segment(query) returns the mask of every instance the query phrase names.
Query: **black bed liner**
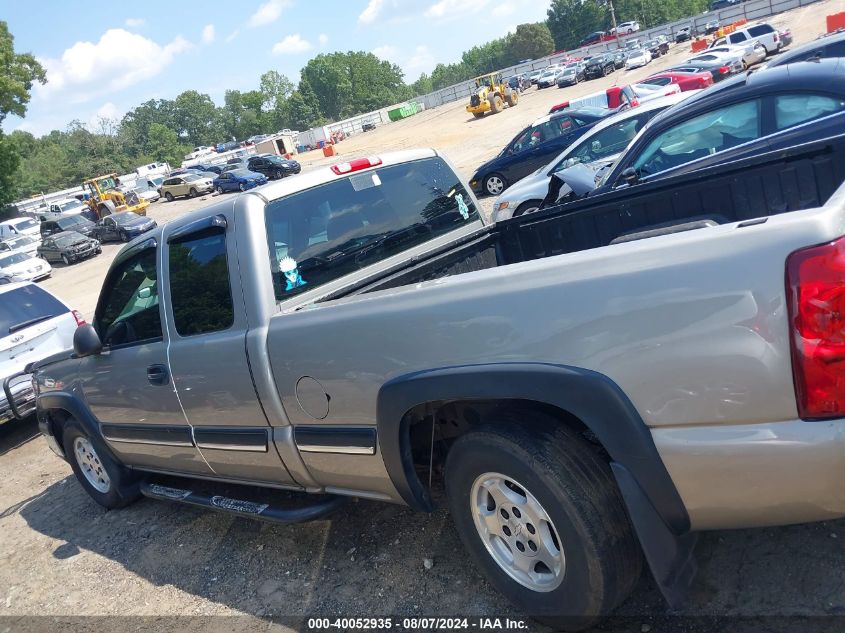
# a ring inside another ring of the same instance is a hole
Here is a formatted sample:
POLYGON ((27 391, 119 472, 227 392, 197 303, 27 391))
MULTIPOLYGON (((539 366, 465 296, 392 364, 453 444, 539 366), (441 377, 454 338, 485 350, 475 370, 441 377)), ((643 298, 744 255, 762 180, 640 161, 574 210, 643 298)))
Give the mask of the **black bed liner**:
POLYGON ((497 223, 454 243, 403 264, 335 295, 339 296, 386 289, 484 269, 606 246, 623 236, 659 228, 654 234, 666 234, 665 228, 677 225, 679 230, 689 230, 691 221, 703 226, 748 220, 823 206, 845 179, 845 134, 783 150, 776 151, 689 173, 610 192, 497 223))

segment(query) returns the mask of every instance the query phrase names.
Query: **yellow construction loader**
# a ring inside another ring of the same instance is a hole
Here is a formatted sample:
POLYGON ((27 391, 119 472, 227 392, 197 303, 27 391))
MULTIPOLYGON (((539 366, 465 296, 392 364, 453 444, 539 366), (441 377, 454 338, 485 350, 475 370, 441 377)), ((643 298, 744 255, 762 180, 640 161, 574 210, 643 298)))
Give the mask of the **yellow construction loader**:
POLYGON ((125 194, 117 188, 119 184, 117 174, 109 174, 84 181, 83 187, 88 196, 86 202, 91 209, 101 218, 117 212, 130 211, 145 217, 149 201, 139 197, 133 190, 125 194))
POLYGON ((503 81, 500 73, 492 73, 475 78, 476 92, 470 96, 470 103, 465 109, 477 118, 481 118, 488 112, 497 113, 504 109, 506 103, 510 107, 516 106, 519 99, 518 91, 511 88, 507 83, 503 81))

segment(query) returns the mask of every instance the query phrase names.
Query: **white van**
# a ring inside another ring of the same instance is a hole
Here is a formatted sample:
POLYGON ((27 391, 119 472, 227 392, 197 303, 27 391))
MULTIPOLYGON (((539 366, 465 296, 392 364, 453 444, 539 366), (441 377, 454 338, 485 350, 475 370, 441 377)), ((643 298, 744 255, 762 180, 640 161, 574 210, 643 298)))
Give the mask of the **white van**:
POLYGON ((758 41, 766 48, 767 55, 771 55, 781 50, 783 43, 780 37, 778 30, 766 23, 761 23, 746 26, 731 33, 727 34, 723 37, 715 39, 710 48, 727 44, 732 45, 736 45, 747 44, 751 42, 758 41))
POLYGON ((5 239, 13 237, 18 237, 24 235, 30 235, 36 238, 40 243, 40 225, 38 221, 28 217, 20 217, 0 222, 0 239, 5 239))

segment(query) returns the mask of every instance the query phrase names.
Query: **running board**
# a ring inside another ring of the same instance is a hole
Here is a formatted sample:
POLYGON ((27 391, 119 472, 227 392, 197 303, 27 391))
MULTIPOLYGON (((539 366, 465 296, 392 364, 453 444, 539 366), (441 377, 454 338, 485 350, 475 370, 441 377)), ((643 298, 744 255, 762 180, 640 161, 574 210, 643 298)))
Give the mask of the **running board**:
MULTIPOLYGON (((347 502, 349 498, 332 495, 314 496, 314 500, 306 505, 291 507, 278 502, 278 496, 285 496, 283 492, 249 488, 241 486, 221 486, 223 494, 215 494, 214 490, 208 490, 207 482, 198 482, 194 480, 183 480, 174 485, 145 480, 140 485, 141 494, 152 499, 177 502, 244 517, 285 524, 298 523, 321 519, 335 511, 347 502), (252 494, 241 494, 234 489, 249 490, 252 494)), ((300 500, 304 493, 297 493, 300 500)))

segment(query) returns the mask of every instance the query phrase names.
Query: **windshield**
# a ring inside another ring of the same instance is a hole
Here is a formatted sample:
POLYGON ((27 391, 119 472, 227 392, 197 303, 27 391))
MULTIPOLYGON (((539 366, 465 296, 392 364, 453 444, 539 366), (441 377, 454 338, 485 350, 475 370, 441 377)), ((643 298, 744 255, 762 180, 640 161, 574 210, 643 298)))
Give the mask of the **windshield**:
POLYGON ((0 258, 0 268, 2 268, 23 262, 28 261, 31 257, 27 255, 22 253, 17 253, 9 255, 0 258))
POLYGON ((102 191, 108 190, 115 189, 116 185, 115 180, 111 177, 106 177, 98 180, 97 183, 99 186, 102 191))
POLYGON ((204 178, 205 177, 198 174, 185 174, 184 178, 186 182, 193 182, 204 178))
POLYGON ((76 233, 71 234, 58 236, 55 239, 56 246, 63 247, 85 240, 86 238, 80 234, 76 233))
POLYGON ((74 210, 80 207, 86 207, 82 202, 77 200, 66 202, 60 204, 61 209, 66 212, 74 210))
POLYGON ((35 321, 54 317, 68 312, 68 308, 51 295, 35 285, 22 286, 4 293, 0 294, 0 339, 22 328, 21 326, 35 321))
POLYGON ((19 231, 35 228, 39 226, 37 222, 32 219, 27 218, 27 219, 13 221, 11 224, 19 231))
POLYGON ((37 242, 32 236, 22 236, 20 237, 4 240, 12 249, 17 249, 37 242))
POLYGON ((472 199, 450 167, 438 156, 352 175, 270 202, 266 209, 266 225, 275 296, 280 302, 304 291, 313 289, 461 227, 480 218, 472 199))
POLYGON ((87 226, 92 224, 90 221, 81 216, 74 216, 67 218, 62 218, 57 221, 60 227, 66 230, 72 227, 81 226, 87 226))
POLYGON ((141 218, 133 213, 119 213, 111 216, 116 223, 121 226, 135 223, 141 218))

